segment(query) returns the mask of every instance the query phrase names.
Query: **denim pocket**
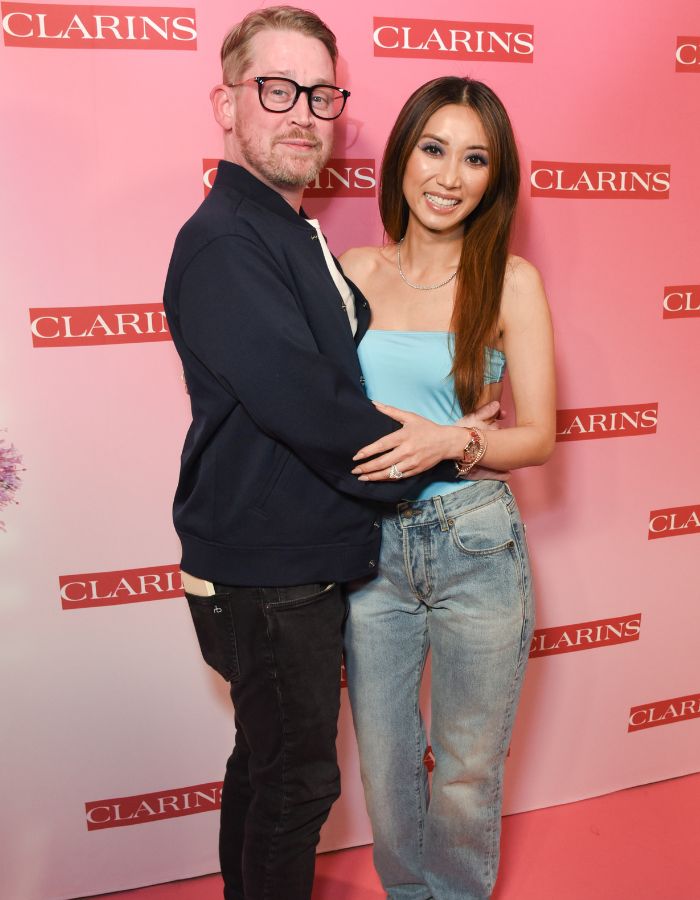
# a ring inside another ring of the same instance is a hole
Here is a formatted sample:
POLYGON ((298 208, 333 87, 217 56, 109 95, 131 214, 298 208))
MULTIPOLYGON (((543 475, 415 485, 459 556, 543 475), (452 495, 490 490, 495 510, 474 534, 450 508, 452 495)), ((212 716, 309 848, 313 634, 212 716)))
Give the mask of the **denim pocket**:
POLYGON ((448 520, 453 540, 459 552, 470 555, 485 555, 496 554, 514 547, 514 542, 510 515, 506 505, 500 497, 484 505, 465 512, 448 520))
POLYGON ((202 655, 206 663, 216 671, 227 681, 232 682, 239 678, 239 666, 233 612, 233 597, 229 594, 221 593, 206 597, 186 593, 185 594, 189 606, 202 655))
POLYGON ((277 589, 278 598, 266 600, 266 605, 269 609, 280 610, 301 607, 324 599, 336 586, 335 582, 329 583, 314 583, 277 589))

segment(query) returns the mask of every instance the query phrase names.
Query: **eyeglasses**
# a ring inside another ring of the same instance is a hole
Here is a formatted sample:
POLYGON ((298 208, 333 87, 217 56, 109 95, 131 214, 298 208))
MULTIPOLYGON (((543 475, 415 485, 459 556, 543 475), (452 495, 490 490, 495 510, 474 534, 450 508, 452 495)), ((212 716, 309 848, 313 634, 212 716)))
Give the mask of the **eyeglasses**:
POLYGON ((230 88, 257 83, 260 104, 265 110, 275 113, 283 113, 293 108, 302 93, 307 95, 310 111, 317 118, 328 120, 336 119, 341 115, 350 92, 346 90, 332 85, 318 84, 308 87, 303 86, 290 79, 277 77, 256 76, 239 83, 226 83, 230 88))

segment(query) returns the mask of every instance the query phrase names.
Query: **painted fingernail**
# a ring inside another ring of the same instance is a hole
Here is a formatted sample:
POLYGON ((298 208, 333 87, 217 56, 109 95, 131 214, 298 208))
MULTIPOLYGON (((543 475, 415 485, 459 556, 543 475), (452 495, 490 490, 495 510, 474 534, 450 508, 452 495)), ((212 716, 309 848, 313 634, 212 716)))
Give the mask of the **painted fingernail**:
POLYGON ((362 472, 362 471, 361 467, 357 467, 352 470, 351 469, 352 474, 356 474, 356 475, 362 472))
POLYGON ((365 475, 362 475, 358 477, 358 480, 363 481, 368 481, 370 480, 369 477, 365 475))

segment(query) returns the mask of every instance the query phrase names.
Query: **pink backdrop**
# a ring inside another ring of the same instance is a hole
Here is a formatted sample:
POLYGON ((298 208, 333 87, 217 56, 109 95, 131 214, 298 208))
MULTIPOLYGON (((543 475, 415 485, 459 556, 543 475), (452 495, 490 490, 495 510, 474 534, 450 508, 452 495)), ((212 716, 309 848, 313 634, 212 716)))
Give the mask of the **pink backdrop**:
MULTIPOLYGON (((1 3, 0 92, 2 99, 2 329, 0 438, 23 454, 19 505, 3 509, 2 697, 3 895, 28 900, 77 897, 216 870, 217 788, 234 732, 226 687, 201 661, 177 578, 178 545, 169 518, 188 409, 177 358, 160 316, 161 291, 174 233, 204 196, 203 175, 222 146, 206 95, 216 81, 220 38, 249 6, 204 0, 194 9, 1 3)), ((307 210, 321 218, 334 251, 381 240, 372 180, 390 124, 410 90, 438 74, 469 74, 486 81, 501 95, 512 116, 522 154, 523 190, 514 249, 541 267, 556 324, 561 444, 546 468, 518 474, 515 485, 528 525, 538 598, 538 630, 507 770, 506 813, 565 802, 699 770, 700 687, 697 666, 700 493, 694 383, 700 308, 700 261, 698 257, 700 22, 696 0, 638 1, 633 9, 598 0, 574 8, 553 0, 495 0, 470 7, 443 0, 426 5, 416 0, 340 4, 317 0, 313 8, 337 31, 343 56, 337 80, 353 94, 339 127, 333 166, 308 193, 307 210)), ((345 790, 323 833, 322 850, 369 841, 346 698, 339 728, 345 790)))

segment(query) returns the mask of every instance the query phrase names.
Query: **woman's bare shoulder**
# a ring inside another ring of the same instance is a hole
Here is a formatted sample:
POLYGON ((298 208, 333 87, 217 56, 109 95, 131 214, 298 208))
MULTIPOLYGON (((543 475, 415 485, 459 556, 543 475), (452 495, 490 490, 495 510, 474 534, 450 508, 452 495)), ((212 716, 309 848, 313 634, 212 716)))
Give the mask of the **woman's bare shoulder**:
POLYGON ((351 279, 359 284, 372 278, 386 263, 386 246, 368 246, 352 248, 344 252, 339 258, 344 271, 351 279))
POLYGON ((504 284, 504 291, 508 293, 521 290, 532 290, 541 289, 542 283, 541 275, 536 267, 527 260, 522 257, 511 254, 508 258, 505 271, 504 284))
POLYGON ((538 269, 531 263, 522 257, 510 255, 506 267, 501 305, 501 319, 504 323, 509 321, 514 324, 523 324, 533 317, 548 316, 548 305, 542 278, 538 269))

